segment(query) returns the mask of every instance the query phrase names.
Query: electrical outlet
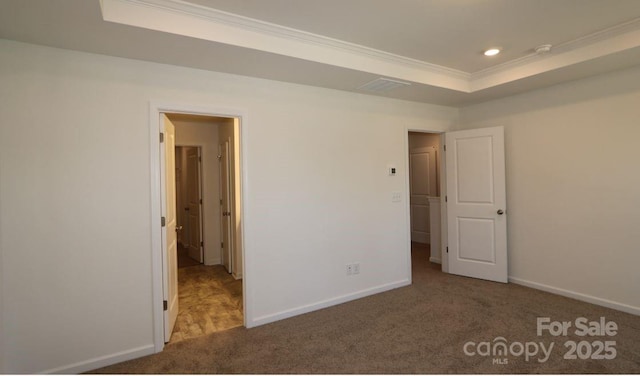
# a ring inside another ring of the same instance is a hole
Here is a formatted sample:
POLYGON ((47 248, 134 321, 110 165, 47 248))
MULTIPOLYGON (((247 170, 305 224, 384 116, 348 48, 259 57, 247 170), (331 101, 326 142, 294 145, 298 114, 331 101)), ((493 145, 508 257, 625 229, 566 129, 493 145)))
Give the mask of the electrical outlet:
POLYGON ((360 264, 358 263, 353 263, 351 264, 347 264, 346 267, 346 272, 347 276, 359 274, 360 272, 360 264))

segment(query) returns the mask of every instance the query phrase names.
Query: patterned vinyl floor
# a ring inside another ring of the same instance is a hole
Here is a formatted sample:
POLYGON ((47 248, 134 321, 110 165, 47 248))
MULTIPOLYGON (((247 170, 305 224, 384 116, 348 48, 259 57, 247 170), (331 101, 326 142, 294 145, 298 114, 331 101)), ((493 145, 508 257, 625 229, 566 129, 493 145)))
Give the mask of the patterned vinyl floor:
POLYGON ((225 330, 243 325, 242 280, 237 280, 220 265, 209 266, 199 265, 184 267, 178 269, 179 312, 170 343, 174 343, 186 339, 196 337, 215 332, 225 330))

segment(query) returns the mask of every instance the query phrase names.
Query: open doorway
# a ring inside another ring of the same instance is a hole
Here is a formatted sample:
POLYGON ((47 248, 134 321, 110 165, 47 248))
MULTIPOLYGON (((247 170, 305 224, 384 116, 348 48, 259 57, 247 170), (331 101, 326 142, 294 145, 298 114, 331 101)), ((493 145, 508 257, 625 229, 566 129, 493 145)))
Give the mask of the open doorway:
POLYGON ((410 193, 412 244, 429 244, 429 262, 434 263, 440 262, 443 272, 504 283, 508 282, 506 199, 504 137, 504 127, 495 127, 453 131, 434 135, 408 131, 408 162, 410 173, 407 180, 410 193), (430 145, 438 148, 435 154, 435 174, 431 172, 433 168, 430 145), (436 185, 437 198, 430 195, 434 190, 431 178, 435 175, 439 181, 436 185), (427 217, 424 207, 429 207, 428 221, 419 216, 427 217), (423 207, 422 214, 416 211, 419 206, 423 207), (434 143, 440 144, 429 144, 429 138, 434 143), (423 236, 427 230, 429 235, 423 236))
POLYGON ((410 214, 411 248, 413 274, 441 270, 442 259, 441 252, 441 192, 445 190, 442 187, 442 134, 408 131, 409 196, 410 214))
MULTIPOLYGON (((202 163, 202 146, 182 146, 178 144, 175 148, 175 171, 176 191, 177 235, 178 269, 205 263, 204 262, 203 220, 202 163)), ((177 126, 176 128, 177 138, 181 132, 177 126)))
MULTIPOLYGON (((174 205, 176 242, 176 258, 171 247, 165 248, 167 262, 166 289, 170 292, 164 340, 171 343, 244 325, 243 303, 242 262, 241 242, 225 240, 231 238, 241 238, 240 194, 234 194, 240 189, 239 152, 239 119, 235 118, 166 112, 163 116, 165 131, 173 128, 175 145, 172 156, 168 139, 164 139, 165 157, 165 170, 174 167, 175 188, 165 187, 166 207, 174 205), (227 157, 228 167, 225 184, 229 189, 225 193, 228 198, 223 207, 221 197, 220 151, 221 139, 228 147, 227 157), (225 254, 232 254, 235 268, 225 267, 225 254), (223 222, 235 224, 226 226, 228 233, 223 235, 223 222)), ((172 222, 166 219, 167 225, 172 222)))

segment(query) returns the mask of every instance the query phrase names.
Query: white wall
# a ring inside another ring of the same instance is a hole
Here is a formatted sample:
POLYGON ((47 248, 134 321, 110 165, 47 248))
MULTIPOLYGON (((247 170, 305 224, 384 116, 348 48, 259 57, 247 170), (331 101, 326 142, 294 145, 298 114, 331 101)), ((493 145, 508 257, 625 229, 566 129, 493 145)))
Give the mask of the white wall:
POLYGON ((461 109, 461 129, 505 125, 509 266, 509 273, 514 281, 640 314, 640 239, 638 232, 640 219, 640 67, 561 85, 505 99, 468 107, 461 109))
POLYGON ((0 41, 0 220, 3 300, 5 372, 78 372, 153 351, 151 254, 151 235, 149 102, 153 100, 240 109, 249 115, 243 121, 243 153, 245 172, 245 281, 252 310, 249 324, 255 325, 408 283, 410 278, 406 205, 391 203, 391 191, 405 192, 406 129, 445 130, 457 119, 458 110, 447 108, 184 68, 0 41), (346 278, 345 263, 361 262, 361 275, 346 278), (386 165, 394 162, 399 169, 397 178, 387 176, 386 165))
MULTIPOLYGON (((218 152, 218 123, 208 118, 198 119, 184 119, 170 115, 169 117, 176 127, 176 146, 201 146, 202 160, 203 219, 204 263, 208 265, 220 264, 221 258, 219 245, 220 241, 220 210, 218 202, 219 198, 219 169, 217 156, 218 152)), ((180 212, 184 214, 184 210, 179 208, 180 212)))

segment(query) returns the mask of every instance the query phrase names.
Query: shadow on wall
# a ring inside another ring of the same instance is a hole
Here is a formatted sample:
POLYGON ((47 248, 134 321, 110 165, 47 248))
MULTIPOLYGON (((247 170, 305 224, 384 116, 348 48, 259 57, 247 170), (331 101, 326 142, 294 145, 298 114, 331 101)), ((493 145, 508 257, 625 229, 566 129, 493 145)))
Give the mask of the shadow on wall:
MULTIPOLYGON (((460 124, 464 124, 472 120, 476 122, 491 121, 494 117, 497 112, 502 117, 509 116, 515 114, 531 113, 540 110, 547 110, 554 107, 566 106, 571 104, 590 101, 640 91, 640 67, 634 67, 616 72, 557 85, 504 98, 464 107, 460 114, 460 124), (464 112, 468 110, 473 112, 472 119, 464 112), (477 107, 482 107, 484 111, 472 111, 477 107)), ((519 85, 518 81, 509 85, 519 85)))

